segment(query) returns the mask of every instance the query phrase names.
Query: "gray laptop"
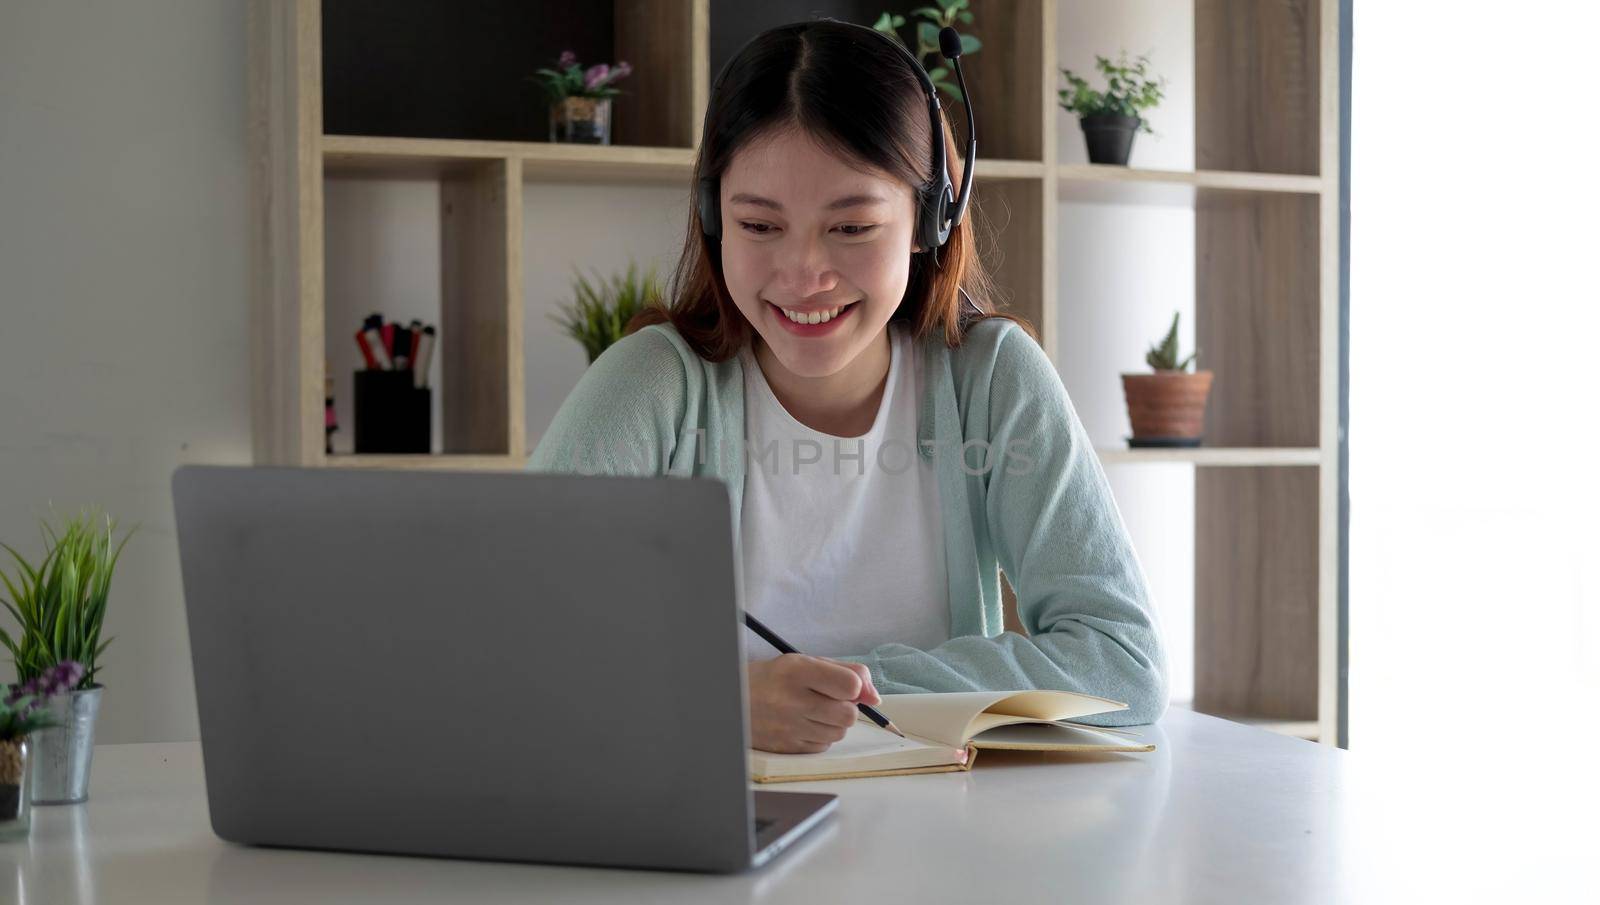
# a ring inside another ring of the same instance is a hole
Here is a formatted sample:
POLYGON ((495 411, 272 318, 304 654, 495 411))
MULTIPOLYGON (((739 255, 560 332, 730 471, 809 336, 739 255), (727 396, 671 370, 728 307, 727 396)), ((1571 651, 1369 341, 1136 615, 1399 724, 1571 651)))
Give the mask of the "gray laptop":
POLYGON ((182 466, 173 475, 173 490, 211 820, 216 834, 229 841, 275 846, 591 865, 730 872, 761 865, 836 809, 836 795, 750 790, 743 643, 728 491, 717 479, 414 471, 182 466))

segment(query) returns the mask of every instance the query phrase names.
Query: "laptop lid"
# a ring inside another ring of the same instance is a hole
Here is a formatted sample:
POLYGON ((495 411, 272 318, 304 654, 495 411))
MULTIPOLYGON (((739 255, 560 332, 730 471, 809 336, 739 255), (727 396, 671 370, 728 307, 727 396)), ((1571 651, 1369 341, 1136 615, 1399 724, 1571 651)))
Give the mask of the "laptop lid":
POLYGON ((243 843, 476 858, 724 871, 748 868, 754 847, 746 763, 745 686, 728 492, 718 479, 459 472, 180 466, 173 489, 211 818, 218 836, 243 843))

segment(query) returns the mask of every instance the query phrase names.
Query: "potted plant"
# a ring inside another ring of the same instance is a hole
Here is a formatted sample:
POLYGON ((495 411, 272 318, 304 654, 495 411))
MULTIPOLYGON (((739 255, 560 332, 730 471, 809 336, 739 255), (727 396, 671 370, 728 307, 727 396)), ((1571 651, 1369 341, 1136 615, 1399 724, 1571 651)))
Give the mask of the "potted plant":
POLYGON ((1124 50, 1116 63, 1096 54, 1096 65, 1108 83, 1104 92, 1090 88, 1086 80, 1066 68, 1060 70, 1070 87, 1059 90, 1059 104, 1065 110, 1079 114, 1090 163, 1127 165, 1136 131, 1153 132, 1148 122, 1140 116, 1139 111, 1155 107, 1163 97, 1166 78, 1150 78, 1148 74, 1149 59, 1142 55, 1130 66, 1124 50))
POLYGON ((1198 447, 1201 443, 1207 399, 1213 378, 1211 370, 1184 373, 1196 357, 1197 352, 1180 362, 1178 358, 1178 315, 1176 311, 1171 327, 1163 340, 1147 352, 1146 359, 1154 374, 1123 374, 1122 379, 1133 435, 1129 440, 1130 447, 1198 447))
POLYGON ((662 293, 653 264, 641 279, 634 261, 630 261, 625 274, 614 274, 608 281, 595 272, 596 284, 592 283, 574 268, 576 278, 573 284, 576 300, 573 304, 562 306, 562 315, 550 314, 550 318, 562 324, 568 334, 583 345, 591 365, 606 348, 623 336, 627 325, 634 315, 649 305, 661 305, 662 293))
POLYGON ((13 694, 0 703, 0 840, 25 838, 29 833, 31 822, 30 757, 31 751, 29 737, 31 733, 55 725, 51 713, 38 707, 38 699, 32 695, 13 694))
MULTIPOLYGON (((969 26, 975 19, 969 9, 970 0, 936 0, 937 8, 925 6, 917 8, 912 14, 925 20, 916 23, 917 46, 913 54, 920 62, 930 55, 935 55, 936 61, 944 59, 939 53, 939 32, 946 27, 953 27, 959 23, 969 26)), ((937 65, 927 72, 937 89, 945 92, 956 100, 964 102, 964 97, 957 84, 947 79, 952 73, 946 65, 937 65)), ((884 12, 872 27, 888 35, 905 46, 897 31, 907 23, 907 17, 884 12)), ((980 51, 982 44, 979 39, 967 34, 961 34, 962 58, 980 51)))
POLYGON ((103 689, 98 680, 100 658, 111 641, 101 635, 113 570, 131 531, 112 549, 115 522, 107 516, 103 525, 98 518, 73 517, 59 536, 45 523, 47 549, 42 561, 35 567, 8 545, 2 544, 19 566, 17 576, 0 575, 9 598, 2 601, 19 627, 15 636, 0 628, 0 641, 11 654, 16 673, 12 693, 37 695, 57 726, 37 733, 32 758, 32 799, 34 804, 76 803, 86 799, 93 746, 94 725, 103 689))
POLYGON ((560 55, 556 69, 542 68, 536 71, 542 79, 549 97, 550 137, 551 141, 609 145, 611 141, 611 99, 624 91, 610 86, 633 72, 630 64, 621 60, 614 66, 602 63, 585 68, 580 65, 574 53, 568 49, 560 55))

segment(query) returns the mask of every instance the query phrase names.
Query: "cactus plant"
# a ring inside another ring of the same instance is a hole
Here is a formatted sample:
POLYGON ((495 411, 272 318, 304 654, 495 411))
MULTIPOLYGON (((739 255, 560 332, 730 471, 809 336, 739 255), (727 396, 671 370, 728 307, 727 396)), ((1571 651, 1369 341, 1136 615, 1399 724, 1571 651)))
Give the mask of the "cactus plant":
POLYGON ((1155 371, 1185 371, 1194 360, 1199 350, 1197 350, 1179 364, 1178 357, 1178 341, 1177 337, 1179 314, 1175 312, 1172 324, 1164 339, 1157 345, 1151 347, 1146 356, 1146 361, 1155 371))

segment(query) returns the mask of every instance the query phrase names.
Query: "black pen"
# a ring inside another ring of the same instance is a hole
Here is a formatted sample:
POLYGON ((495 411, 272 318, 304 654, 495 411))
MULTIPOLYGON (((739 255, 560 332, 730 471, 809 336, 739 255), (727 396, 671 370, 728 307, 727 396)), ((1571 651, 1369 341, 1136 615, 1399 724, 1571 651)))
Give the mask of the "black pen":
MULTIPOLYGON (((782 653, 800 653, 796 649, 774 633, 747 611, 744 615, 746 625, 782 653)), ((858 710, 879 726, 903 738, 904 734, 885 716, 874 708, 863 703, 857 703, 858 710)))

